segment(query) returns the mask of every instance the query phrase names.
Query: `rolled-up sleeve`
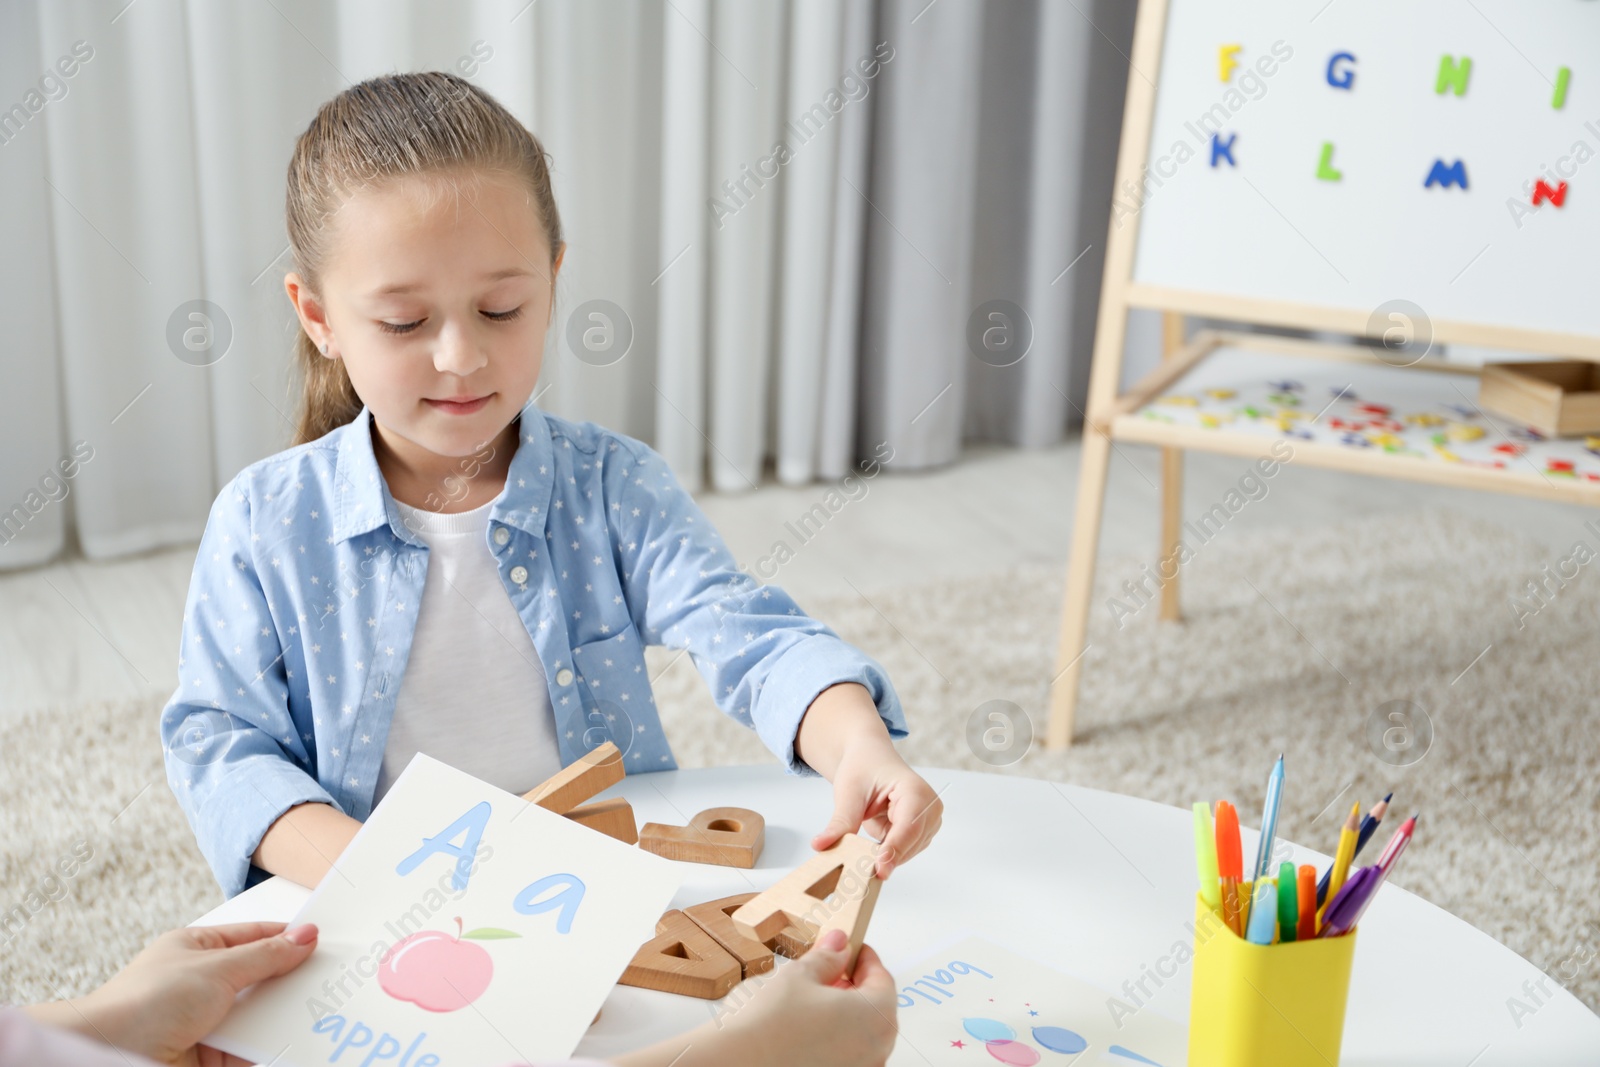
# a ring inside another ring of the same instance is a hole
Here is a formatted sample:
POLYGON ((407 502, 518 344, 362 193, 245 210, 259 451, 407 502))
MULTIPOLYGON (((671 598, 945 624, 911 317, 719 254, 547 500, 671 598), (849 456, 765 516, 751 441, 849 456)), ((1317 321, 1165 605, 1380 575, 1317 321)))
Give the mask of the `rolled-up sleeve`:
POLYGON ((241 476, 228 485, 213 504, 194 568, 186 606, 179 657, 179 685, 160 715, 160 729, 168 780, 223 891, 231 897, 245 888, 252 856, 269 826, 290 807, 307 802, 335 803, 310 771, 309 749, 291 717, 283 649, 268 598, 257 571, 249 494, 241 476))
POLYGON ((633 622, 647 643, 687 649, 722 712, 753 729, 792 774, 816 773, 795 755, 795 738, 802 718, 817 695, 834 684, 856 681, 867 689, 891 738, 907 736, 904 712, 886 671, 875 659, 841 639, 832 629, 805 614, 781 587, 761 584, 738 568, 726 544, 659 454, 632 440, 625 461, 609 461, 606 486, 617 551, 633 622))

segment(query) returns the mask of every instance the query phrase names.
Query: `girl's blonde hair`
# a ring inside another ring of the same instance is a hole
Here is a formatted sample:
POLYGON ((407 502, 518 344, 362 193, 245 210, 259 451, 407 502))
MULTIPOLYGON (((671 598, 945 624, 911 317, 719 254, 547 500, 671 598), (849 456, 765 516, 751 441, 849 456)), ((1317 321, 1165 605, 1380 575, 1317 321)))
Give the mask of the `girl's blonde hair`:
MULTIPOLYGON (((341 206, 360 188, 403 175, 444 176, 450 171, 491 171, 514 175, 526 183, 548 239, 552 263, 561 248, 561 225, 553 195, 547 156, 539 140, 492 96, 461 78, 443 71, 387 75, 358 83, 325 103, 296 143, 288 170, 285 219, 295 266, 307 290, 321 294, 321 271, 327 260, 330 225, 341 206)), ((305 389, 293 444, 308 443, 351 421, 362 409, 342 361, 322 356, 302 326, 294 344, 295 359, 305 389)))

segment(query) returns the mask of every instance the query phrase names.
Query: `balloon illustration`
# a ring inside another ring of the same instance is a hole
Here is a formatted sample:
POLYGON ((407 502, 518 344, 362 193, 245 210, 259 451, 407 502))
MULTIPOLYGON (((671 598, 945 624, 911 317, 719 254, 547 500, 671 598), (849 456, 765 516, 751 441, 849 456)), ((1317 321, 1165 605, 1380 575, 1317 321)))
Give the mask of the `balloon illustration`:
MULTIPOLYGON (((1003 1021, 984 1017, 962 1018, 962 1027, 969 1036, 983 1043, 985 1049, 993 1059, 1010 1067, 1033 1067, 1043 1061, 1040 1052, 1027 1042, 1018 1038, 1015 1029, 1003 1021)), ((1044 1025, 1031 1028, 1031 1036, 1036 1044, 1049 1052, 1072 1056, 1088 1049, 1088 1041, 1077 1032, 1060 1026, 1044 1025)), ((1139 1063, 1160 1067, 1155 1062, 1119 1045, 1111 1045, 1107 1051, 1111 1054, 1139 1063)))

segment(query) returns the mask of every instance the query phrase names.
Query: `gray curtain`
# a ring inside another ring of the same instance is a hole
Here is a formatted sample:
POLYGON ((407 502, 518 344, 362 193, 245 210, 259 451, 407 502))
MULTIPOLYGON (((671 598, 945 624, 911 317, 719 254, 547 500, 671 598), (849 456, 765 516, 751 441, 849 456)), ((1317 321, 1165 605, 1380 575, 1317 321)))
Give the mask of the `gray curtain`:
POLYGON ((0 222, 0 304, 9 327, 0 358, 14 404, 0 426, 0 569, 41 563, 75 542, 93 559, 197 539, 216 491, 244 465, 287 446, 298 395, 288 356, 296 325, 281 283, 291 264, 282 220, 284 173, 293 141, 322 102, 357 80, 400 69, 451 69, 491 92, 546 142, 569 244, 536 398, 550 412, 600 422, 653 443, 691 488, 747 489, 773 474, 786 485, 836 479, 892 446, 891 469, 947 464, 969 440, 1036 446, 1059 440, 1077 420, 1087 376, 1134 8, 1127 0, 723 0, 136 0, 6 0, 0 4, 0 188, 11 208, 0 222), (568 325, 600 299, 629 321, 632 347, 614 361, 573 350, 568 325), (186 353, 174 341, 196 300, 227 330, 227 349, 186 353), (793 148, 785 162, 766 164, 780 141, 793 148))

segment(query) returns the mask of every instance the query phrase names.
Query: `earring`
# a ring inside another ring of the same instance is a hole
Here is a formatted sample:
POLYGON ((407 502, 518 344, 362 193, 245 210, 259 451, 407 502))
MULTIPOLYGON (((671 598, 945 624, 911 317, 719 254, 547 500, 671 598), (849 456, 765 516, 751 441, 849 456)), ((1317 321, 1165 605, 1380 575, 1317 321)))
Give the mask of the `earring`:
POLYGON ((329 346, 327 342, 324 342, 321 346, 320 352, 325 356, 328 354, 329 346))

